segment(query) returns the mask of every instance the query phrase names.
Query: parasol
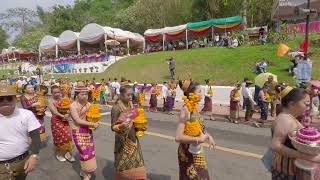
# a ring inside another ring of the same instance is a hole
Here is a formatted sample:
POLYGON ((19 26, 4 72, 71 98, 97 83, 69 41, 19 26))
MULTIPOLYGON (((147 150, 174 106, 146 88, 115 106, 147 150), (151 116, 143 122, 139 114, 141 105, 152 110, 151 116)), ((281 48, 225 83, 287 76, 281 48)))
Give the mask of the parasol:
POLYGON ((277 82, 278 82, 277 80, 277 76, 271 73, 262 73, 258 75, 255 79, 255 85, 260 86, 258 87, 262 88, 264 84, 268 79, 269 76, 273 76, 274 77, 274 81, 277 82))
POLYGON ((105 43, 105 45, 117 46, 120 45, 120 42, 119 42, 115 40, 106 40, 105 43))

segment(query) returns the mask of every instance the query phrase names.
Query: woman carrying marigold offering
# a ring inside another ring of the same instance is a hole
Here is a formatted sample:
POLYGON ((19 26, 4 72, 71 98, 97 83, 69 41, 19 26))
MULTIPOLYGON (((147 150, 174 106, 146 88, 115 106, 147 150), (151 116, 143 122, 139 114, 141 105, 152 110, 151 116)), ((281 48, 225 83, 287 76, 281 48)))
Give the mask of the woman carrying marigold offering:
POLYGON ((80 174, 84 180, 88 180, 91 178, 91 174, 95 172, 97 165, 95 155, 93 135, 92 131, 89 127, 97 128, 99 125, 98 123, 88 122, 86 119, 86 112, 88 111, 91 104, 88 101, 88 89, 83 82, 77 82, 77 86, 75 90, 76 96, 76 100, 71 104, 70 108, 71 116, 73 120, 71 124, 73 138, 75 145, 79 152, 80 158, 80 162, 81 170, 80 174))
POLYGON ((209 116, 210 121, 211 120, 215 120, 214 119, 212 116, 213 105, 212 98, 213 96, 212 83, 208 78, 206 81, 205 79, 206 85, 204 89, 205 90, 204 95, 205 93, 204 105, 203 110, 202 108, 201 113, 205 114, 205 115, 209 116))
POLYGON ((179 85, 183 91, 185 96, 183 98, 185 104, 182 109, 180 113, 180 120, 177 126, 176 133, 176 142, 180 143, 178 150, 179 169, 179 180, 210 180, 209 175, 205 158, 204 152, 202 148, 198 149, 197 148, 198 145, 207 141, 209 143, 210 147, 214 148, 215 144, 213 138, 206 132, 202 123, 198 108, 198 103, 201 98, 201 88, 198 83, 187 80, 183 82, 180 80, 179 85))
POLYGON ((235 87, 230 93, 230 116, 229 118, 230 122, 236 123, 237 125, 239 118, 240 101, 240 91, 241 85, 238 81, 238 83, 236 83, 235 87))
POLYGON ((149 110, 153 112, 157 112, 157 96, 160 95, 159 89, 157 89, 157 85, 156 84, 152 84, 151 92, 150 103, 149 102, 150 106, 149 110))
POLYGON ((41 141, 44 144, 47 138, 46 137, 44 120, 45 112, 45 108, 42 106, 45 106, 45 100, 43 96, 38 96, 35 92, 34 87, 30 84, 26 84, 25 86, 24 84, 23 91, 24 95, 20 97, 20 101, 23 108, 32 111, 41 125, 41 126, 39 129, 39 130, 41 141))
POLYGON ((51 88, 52 97, 50 98, 48 102, 48 106, 52 114, 51 121, 51 126, 52 132, 53 142, 55 146, 56 153, 56 157, 58 161, 63 162, 67 160, 71 162, 74 162, 75 160, 72 156, 72 140, 71 136, 69 123, 70 117, 70 113, 69 111, 71 102, 67 95, 63 98, 62 97, 61 91, 59 87, 54 85, 51 88), (58 109, 65 109, 68 111, 62 111, 58 109))
POLYGON ((134 108, 132 102, 132 87, 126 85, 120 88, 120 95, 118 100, 112 109, 111 113, 112 125, 112 129, 115 133, 114 161, 115 169, 115 180, 127 179, 138 180, 146 180, 146 171, 144 165, 144 161, 139 140, 136 134, 136 130, 133 125, 133 121, 137 116, 136 110, 134 108))

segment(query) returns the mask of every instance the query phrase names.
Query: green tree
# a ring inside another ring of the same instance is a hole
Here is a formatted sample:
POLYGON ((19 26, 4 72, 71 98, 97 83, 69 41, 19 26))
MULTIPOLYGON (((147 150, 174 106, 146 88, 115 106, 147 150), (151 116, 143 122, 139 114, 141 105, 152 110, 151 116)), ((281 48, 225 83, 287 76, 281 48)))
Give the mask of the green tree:
POLYGON ((8 36, 6 32, 7 31, 4 31, 0 26, 0 50, 4 48, 8 48, 9 45, 7 41, 8 36))
POLYGON ((25 33, 18 36, 15 40, 13 44, 15 47, 19 48, 30 49, 28 50, 38 51, 38 48, 41 40, 44 36, 48 34, 48 33, 45 28, 39 27, 33 27, 35 28, 28 29, 25 33))
POLYGON ((25 32, 28 28, 33 26, 38 23, 37 17, 37 13, 36 12, 32 10, 27 8, 23 8, 19 7, 20 8, 13 8, 7 9, 5 13, 1 13, 0 16, 0 24, 9 32, 13 32, 25 33, 25 32))

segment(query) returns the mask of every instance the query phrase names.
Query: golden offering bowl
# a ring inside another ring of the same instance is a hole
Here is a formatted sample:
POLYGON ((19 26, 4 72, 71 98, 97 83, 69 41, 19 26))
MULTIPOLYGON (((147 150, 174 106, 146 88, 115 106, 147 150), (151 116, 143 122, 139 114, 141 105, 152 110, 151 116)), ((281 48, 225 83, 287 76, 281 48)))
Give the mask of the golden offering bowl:
POLYGON ((35 113, 39 116, 44 116, 45 114, 45 113, 47 106, 38 106, 40 107, 36 107, 36 108, 37 113, 35 113))
MULTIPOLYGON (((87 115, 87 120, 88 122, 97 123, 100 121, 100 117, 88 117, 87 115)), ((89 126, 89 129, 94 130, 96 129, 92 126, 89 126)))
POLYGON ((145 122, 134 122, 134 126, 136 130, 136 136, 140 137, 144 136, 144 132, 146 128, 147 124, 147 121, 143 121, 145 122))
POLYGON ((56 109, 59 110, 57 111, 63 115, 69 114, 70 112, 70 108, 68 107, 60 107, 56 109))

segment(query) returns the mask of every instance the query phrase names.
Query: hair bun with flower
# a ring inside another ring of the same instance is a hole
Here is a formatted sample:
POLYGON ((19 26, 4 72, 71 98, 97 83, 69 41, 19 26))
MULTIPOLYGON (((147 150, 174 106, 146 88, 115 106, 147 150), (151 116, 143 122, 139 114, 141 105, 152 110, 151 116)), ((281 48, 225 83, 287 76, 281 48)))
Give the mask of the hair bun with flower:
POLYGON ((293 89, 292 87, 288 86, 286 86, 279 94, 280 97, 283 98, 289 94, 293 89))

